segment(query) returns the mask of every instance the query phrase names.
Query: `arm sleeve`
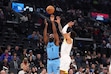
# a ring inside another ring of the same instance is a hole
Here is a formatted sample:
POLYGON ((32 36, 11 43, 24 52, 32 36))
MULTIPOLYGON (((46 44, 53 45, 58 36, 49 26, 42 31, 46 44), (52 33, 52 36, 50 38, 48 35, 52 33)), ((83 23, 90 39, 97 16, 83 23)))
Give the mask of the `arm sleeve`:
POLYGON ((68 24, 64 26, 62 30, 63 35, 64 34, 67 33, 67 30, 69 26, 68 24))

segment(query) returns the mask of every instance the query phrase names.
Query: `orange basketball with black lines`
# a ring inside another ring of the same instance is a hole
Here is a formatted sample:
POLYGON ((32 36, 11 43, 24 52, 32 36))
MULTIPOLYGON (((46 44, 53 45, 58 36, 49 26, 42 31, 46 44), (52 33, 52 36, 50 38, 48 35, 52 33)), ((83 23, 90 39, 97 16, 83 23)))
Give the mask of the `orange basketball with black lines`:
POLYGON ((54 6, 50 5, 46 7, 46 11, 48 14, 52 14, 56 11, 55 10, 54 6))

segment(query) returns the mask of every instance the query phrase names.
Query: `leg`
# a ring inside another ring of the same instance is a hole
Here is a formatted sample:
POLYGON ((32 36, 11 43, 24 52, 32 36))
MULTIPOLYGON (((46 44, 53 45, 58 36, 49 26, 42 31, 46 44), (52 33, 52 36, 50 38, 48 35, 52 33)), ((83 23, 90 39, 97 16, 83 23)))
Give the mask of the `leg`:
POLYGON ((53 73, 56 74, 60 74, 60 60, 58 59, 56 60, 54 60, 53 63, 53 73))
POLYGON ((60 68, 60 74, 68 74, 68 71, 70 67, 70 64, 71 60, 69 56, 65 56, 67 57, 61 58, 60 63, 61 61, 60 68), (67 60, 67 61, 66 62, 66 60, 67 60))
POLYGON ((50 74, 52 73, 52 64, 51 63, 53 62, 48 60, 47 63, 47 73, 50 74))
POLYGON ((62 70, 60 70, 60 74, 68 74, 68 73, 62 70))
POLYGON ((67 69, 67 65, 66 58, 60 58, 60 63, 61 61, 60 66, 60 74, 69 74, 65 72, 68 70, 67 69))

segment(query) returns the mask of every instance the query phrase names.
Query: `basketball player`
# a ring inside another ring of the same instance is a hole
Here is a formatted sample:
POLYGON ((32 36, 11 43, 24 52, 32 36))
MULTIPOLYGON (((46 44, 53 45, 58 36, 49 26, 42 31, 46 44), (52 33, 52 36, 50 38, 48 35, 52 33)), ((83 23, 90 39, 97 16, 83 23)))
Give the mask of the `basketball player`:
POLYGON ((64 39, 61 46, 61 52, 60 65, 60 74, 68 74, 68 71, 70 67, 71 60, 70 56, 70 52, 72 48, 73 44, 73 38, 75 37, 76 33, 75 32, 71 32, 67 33, 68 26, 69 27, 71 27, 75 24, 73 23, 75 22, 71 21, 63 27, 63 30, 62 27, 60 23, 60 19, 61 21, 60 17, 56 17, 57 20, 56 21, 58 24, 59 30, 62 34, 64 38, 64 39), (62 32, 61 30, 62 28, 62 32))
POLYGON ((54 18, 55 18, 53 14, 52 16, 51 14, 50 19, 52 26, 53 34, 49 34, 49 37, 47 32, 48 24, 46 20, 45 19, 45 23, 44 34, 43 32, 44 36, 44 41, 47 46, 46 50, 47 52, 47 70, 48 74, 53 74, 51 73, 56 74, 60 74, 60 68, 59 70, 60 65, 59 52, 59 37, 57 32, 56 29, 54 18))

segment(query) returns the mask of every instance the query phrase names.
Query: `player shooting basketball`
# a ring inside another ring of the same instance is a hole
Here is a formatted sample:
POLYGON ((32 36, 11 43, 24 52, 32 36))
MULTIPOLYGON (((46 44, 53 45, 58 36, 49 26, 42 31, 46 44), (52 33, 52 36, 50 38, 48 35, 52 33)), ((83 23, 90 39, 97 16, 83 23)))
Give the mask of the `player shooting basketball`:
POLYGON ((48 74, 53 74, 51 73, 56 74, 61 74, 59 72, 61 71, 59 69, 60 65, 59 52, 59 37, 57 32, 56 29, 54 18, 55 18, 53 14, 52 16, 51 14, 50 19, 52 26, 53 33, 48 36, 47 32, 48 24, 48 23, 45 19, 45 23, 44 34, 43 32, 44 36, 44 41, 47 46, 46 50, 47 52, 47 70, 48 74))

